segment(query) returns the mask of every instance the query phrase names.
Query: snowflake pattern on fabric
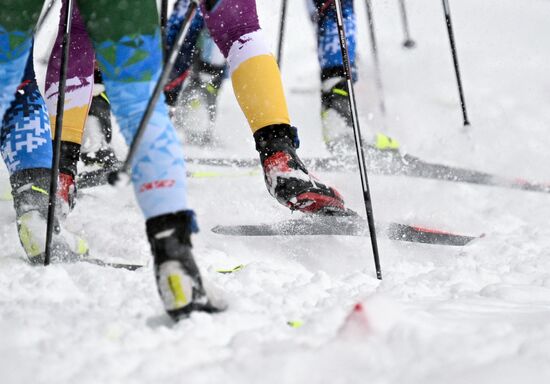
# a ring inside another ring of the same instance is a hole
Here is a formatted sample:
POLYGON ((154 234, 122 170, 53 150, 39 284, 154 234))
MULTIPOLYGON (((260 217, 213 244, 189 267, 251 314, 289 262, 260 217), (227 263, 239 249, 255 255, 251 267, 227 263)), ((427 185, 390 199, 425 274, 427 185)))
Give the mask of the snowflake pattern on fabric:
POLYGON ((26 61, 32 45, 32 40, 28 32, 18 31, 8 32, 0 25, 0 79, 1 83, 0 92, 0 117, 3 117, 6 110, 9 106, 14 97, 14 93, 20 83, 23 76, 26 61))
MULTIPOLYGON (((336 18, 336 12, 333 7, 329 7, 321 14, 318 23, 318 58, 322 69, 337 67, 342 65, 342 58, 340 50, 340 46, 336 18)), ((354 67, 356 52, 356 22, 352 0, 344 0, 342 4, 343 9, 344 25, 350 60, 350 64, 354 67)), ((323 5, 317 4, 318 9, 322 9, 323 5)))
MULTIPOLYGON (((128 145, 132 142, 161 71, 160 30, 154 35, 127 36, 116 42, 109 40, 96 45, 96 53, 103 70, 104 82, 110 99, 113 112, 116 117, 123 135, 128 145)), ((168 111, 164 101, 164 95, 161 95, 138 148, 132 166, 132 179, 139 204, 146 218, 157 216, 175 211, 188 209, 186 195, 186 173, 183 149, 176 132, 168 116, 168 111)))

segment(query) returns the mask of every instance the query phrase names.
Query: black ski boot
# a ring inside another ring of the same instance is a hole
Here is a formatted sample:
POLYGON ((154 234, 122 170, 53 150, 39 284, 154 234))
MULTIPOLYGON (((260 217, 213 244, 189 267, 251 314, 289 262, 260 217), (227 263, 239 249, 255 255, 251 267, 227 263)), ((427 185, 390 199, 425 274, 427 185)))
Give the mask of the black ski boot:
POLYGON ((348 87, 345 79, 340 77, 327 78, 322 82, 321 105, 321 114, 323 138, 328 150, 332 153, 339 154, 350 153, 354 148, 353 130, 351 112, 348 96, 348 87))
POLYGON ((119 161, 110 145, 112 137, 111 106, 103 85, 101 72, 97 68, 94 73, 94 86, 93 95, 84 131, 82 143, 81 159, 85 165, 89 166, 96 165, 106 170, 111 170, 119 165, 119 161))
POLYGON ((303 212, 330 215, 345 215, 346 209, 342 197, 335 189, 324 184, 311 175, 297 155, 296 150, 299 146, 299 142, 296 128, 288 125, 281 124, 265 127, 255 132, 254 136, 256 143, 256 148, 260 155, 260 160, 263 168, 266 185, 270 194, 282 204, 293 210, 297 210, 303 212))
MULTIPOLYGON (((350 109, 348 88, 346 80, 341 77, 326 78, 322 83, 321 105, 322 105, 321 113, 323 138, 327 148, 330 152, 336 155, 344 155, 355 154, 355 144, 353 130, 353 123, 350 109)), ((397 151, 399 148, 399 143, 394 139, 382 133, 376 133, 373 137, 372 135, 364 142, 371 155, 375 156, 382 151, 397 151)))
POLYGON ((147 233, 154 259, 155 273, 158 290, 168 315, 176 321, 189 316, 192 311, 217 312, 217 308, 210 303, 204 289, 199 270, 196 264, 192 253, 191 234, 198 231, 194 218, 194 211, 181 211, 173 214, 168 214, 148 219, 146 223, 147 233))
MULTIPOLYGON (((50 169, 35 168, 20 171, 13 174, 10 179, 17 221, 17 227, 20 240, 23 247, 31 264, 43 264, 45 257, 45 247, 48 207, 49 201, 50 169)), ((71 262, 80 260, 88 254, 88 246, 85 240, 62 228, 56 216, 52 246, 52 261, 71 262)), ((60 205, 69 203, 62 202, 63 198, 58 196, 58 212, 62 209, 60 205)))
POLYGON ((215 136, 214 132, 217 110, 217 100, 219 92, 224 76, 224 66, 215 66, 197 59, 194 63, 190 77, 184 83, 180 98, 177 112, 175 112, 174 117, 176 126, 181 128, 184 133, 184 138, 189 144, 203 146, 215 144, 215 136))

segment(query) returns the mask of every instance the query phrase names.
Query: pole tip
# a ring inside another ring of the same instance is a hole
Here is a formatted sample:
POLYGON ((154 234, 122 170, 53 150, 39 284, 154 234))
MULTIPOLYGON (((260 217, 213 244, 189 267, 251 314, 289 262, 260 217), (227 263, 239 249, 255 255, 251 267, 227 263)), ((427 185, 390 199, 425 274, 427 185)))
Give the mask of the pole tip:
POLYGON ((378 280, 382 280, 382 274, 380 270, 378 271, 377 272, 377 278, 378 280))
POLYGON ((413 39, 409 39, 403 42, 403 47, 410 49, 414 48, 416 45, 415 41, 411 40, 413 39))
POLYGON ((120 179, 118 170, 116 170, 109 173, 107 179, 109 184, 113 186, 116 186, 120 179))

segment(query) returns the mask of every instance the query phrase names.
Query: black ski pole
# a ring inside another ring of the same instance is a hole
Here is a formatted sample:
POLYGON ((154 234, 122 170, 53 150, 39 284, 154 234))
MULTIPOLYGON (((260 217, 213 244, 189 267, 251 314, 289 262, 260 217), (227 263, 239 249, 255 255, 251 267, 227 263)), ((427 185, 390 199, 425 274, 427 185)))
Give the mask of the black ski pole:
POLYGON ((407 13, 405 4, 405 0, 399 0, 400 10, 401 17, 404 34, 404 38, 403 46, 406 48, 412 48, 415 46, 415 42, 411 38, 409 28, 407 13))
POLYGON ((65 90, 69 57, 70 35, 72 20, 73 0, 67 0, 65 14, 63 13, 65 30, 63 35, 61 61, 56 118, 55 131, 53 143, 53 154, 50 185, 46 235, 46 244, 44 266, 50 265, 52 246, 52 241, 55 223, 55 214, 59 168, 61 149, 61 140, 63 121, 65 98, 65 90))
POLYGON ((163 63, 166 62, 167 46, 167 30, 166 32, 167 23, 168 15, 167 17, 168 11, 168 0, 161 0, 160 21, 161 31, 162 49, 163 63))
POLYGON ((459 67, 457 51, 455 43, 454 35, 451 18, 450 11, 450 6, 448 0, 442 0, 445 17, 447 28, 451 49, 455 72, 457 82, 461 105, 463 117, 463 122, 464 126, 469 126, 470 124, 467 114, 466 104, 463 89, 459 67))
POLYGON ((368 181, 365 157, 364 152, 363 141, 361 135, 357 110, 353 85, 351 67, 350 63, 346 37, 345 33, 341 0, 335 0, 335 4, 337 16, 337 24, 343 63, 344 74, 348 85, 348 96, 350 105, 356 150, 363 192, 363 197, 365 205, 373 253, 377 277, 380 281, 382 277, 374 219, 372 203, 368 181))
POLYGON ((378 54, 377 41, 375 31, 374 20, 372 8, 371 4, 371 0, 366 0, 366 4, 367 18, 369 29, 369 33, 371 40, 371 51, 373 59, 375 72, 375 79, 377 88, 379 95, 380 109, 382 116, 384 123, 386 119, 386 114, 385 99, 382 80, 380 67, 379 62, 378 54))
POLYGON ((155 86, 153 93, 150 98, 145 111, 129 149, 126 159, 120 169, 109 174, 108 178, 109 184, 114 185, 119 179, 120 172, 128 174, 131 167, 131 163, 134 157, 155 107, 171 72, 184 41, 195 11, 198 5, 196 0, 192 0, 187 10, 181 27, 174 43, 164 64, 161 74, 155 86))
POLYGON ((281 9, 280 25, 279 30, 278 48, 277 59, 277 63, 279 67, 280 68, 281 68, 281 64, 283 47, 284 37, 286 18, 287 4, 287 0, 282 0, 281 9))

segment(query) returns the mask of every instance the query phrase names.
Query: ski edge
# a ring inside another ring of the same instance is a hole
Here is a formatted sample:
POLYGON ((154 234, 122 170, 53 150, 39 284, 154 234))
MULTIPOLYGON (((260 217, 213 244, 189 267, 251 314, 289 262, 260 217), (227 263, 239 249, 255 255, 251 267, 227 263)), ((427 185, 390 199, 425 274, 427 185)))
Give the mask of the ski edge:
MULTIPOLYGON (((460 234, 414 225, 393 222, 385 224, 380 222, 376 225, 384 228, 384 231, 390 240, 427 244, 435 245, 458 246, 464 246, 475 240, 483 237, 485 235, 476 236, 460 234)), ((260 224, 258 225, 218 225, 210 229, 212 232, 220 235, 233 236, 258 237, 275 236, 348 236, 368 236, 368 232, 358 233, 308 233, 303 230, 303 226, 298 232, 292 233, 288 231, 278 231, 277 226, 281 222, 271 225, 260 224)))

